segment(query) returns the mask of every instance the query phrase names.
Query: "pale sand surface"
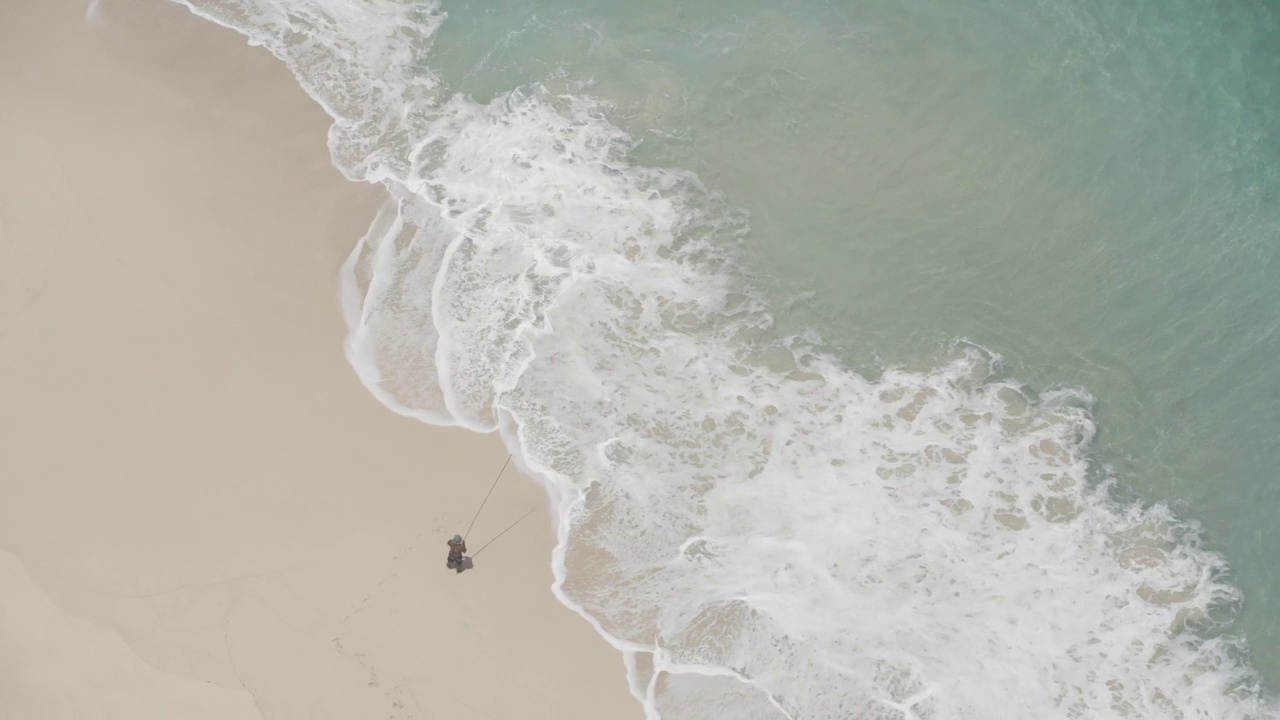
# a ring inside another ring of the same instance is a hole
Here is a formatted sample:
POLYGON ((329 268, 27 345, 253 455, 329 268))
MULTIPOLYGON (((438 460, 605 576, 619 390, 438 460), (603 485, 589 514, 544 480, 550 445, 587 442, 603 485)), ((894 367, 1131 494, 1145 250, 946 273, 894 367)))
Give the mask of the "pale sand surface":
POLYGON ((349 184, 329 165, 324 143, 327 120, 276 62, 238 37, 158 0, 105 1, 87 25, 82 3, 59 0, 6 0, 0 4, 0 718, 639 718, 617 654, 549 593, 551 534, 541 491, 508 469, 469 537, 474 551, 533 506, 539 509, 482 553, 473 571, 458 576, 444 569, 445 538, 465 529, 506 456, 496 437, 432 428, 392 415, 366 394, 342 356, 337 270, 379 200, 374 190, 349 184))

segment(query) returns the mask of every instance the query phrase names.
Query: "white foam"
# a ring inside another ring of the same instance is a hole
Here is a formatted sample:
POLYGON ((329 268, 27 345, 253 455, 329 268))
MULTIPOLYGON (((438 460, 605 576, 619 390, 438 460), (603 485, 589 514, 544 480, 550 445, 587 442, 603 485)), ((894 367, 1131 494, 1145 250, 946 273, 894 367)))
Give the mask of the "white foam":
POLYGON ((331 137, 334 160, 350 176, 387 185, 391 199, 344 269, 350 362, 387 406, 432 422, 501 430, 527 469, 545 482, 560 520, 553 564, 558 595, 625 653, 633 690, 651 717, 830 718, 1280 717, 1241 658, 1242 646, 1223 631, 1239 599, 1221 558, 1200 546, 1196 528, 1159 506, 1121 506, 1091 474, 1087 453, 1094 431, 1087 395, 1063 390, 1037 396, 998 375, 998 358, 978 348, 957 349, 955 362, 927 373, 892 371, 873 381, 857 376, 803 338, 770 338, 768 313, 731 265, 746 219, 686 172, 633 166, 626 160, 630 141, 589 97, 525 88, 487 104, 444 94, 424 59, 441 12, 388 2, 233 0, 197 4, 200 12, 241 30, 283 58, 338 122, 331 137))

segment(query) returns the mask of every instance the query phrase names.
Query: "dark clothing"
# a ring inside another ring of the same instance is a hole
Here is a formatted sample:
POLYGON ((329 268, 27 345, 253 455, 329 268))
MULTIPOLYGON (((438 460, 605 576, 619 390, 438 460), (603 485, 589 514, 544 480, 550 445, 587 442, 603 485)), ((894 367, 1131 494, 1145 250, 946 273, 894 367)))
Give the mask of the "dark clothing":
POLYGON ((467 549, 464 539, 456 541, 451 539, 447 542, 449 549, 447 564, 447 568, 455 568, 461 571, 464 560, 464 554, 467 549))

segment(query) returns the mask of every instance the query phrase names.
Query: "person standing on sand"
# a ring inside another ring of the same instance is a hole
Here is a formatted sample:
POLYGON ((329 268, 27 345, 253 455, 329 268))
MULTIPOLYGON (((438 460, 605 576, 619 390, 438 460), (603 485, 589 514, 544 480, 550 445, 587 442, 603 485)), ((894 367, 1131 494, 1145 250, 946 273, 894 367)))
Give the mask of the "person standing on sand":
POLYGON ((455 535, 452 539, 448 540, 447 544, 449 548, 447 563, 446 568, 455 569, 459 573, 463 572, 464 558, 464 554, 467 549, 464 539, 459 535, 455 535))

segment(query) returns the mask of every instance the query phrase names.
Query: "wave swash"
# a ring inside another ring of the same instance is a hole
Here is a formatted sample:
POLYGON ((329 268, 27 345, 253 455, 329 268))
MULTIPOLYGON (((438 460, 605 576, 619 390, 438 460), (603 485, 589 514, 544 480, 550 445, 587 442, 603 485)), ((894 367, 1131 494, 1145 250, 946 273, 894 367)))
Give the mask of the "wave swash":
POLYGON ((734 260, 748 219, 687 172, 629 163, 630 139, 592 98, 525 86, 486 105, 447 91, 426 63, 433 33, 446 18, 438 6, 377 0, 186 0, 197 14, 240 31, 281 58, 335 120, 329 141, 335 163, 350 179, 385 185, 390 198, 345 267, 349 358, 366 385, 391 409, 429 422, 500 431, 528 472, 546 484, 558 519, 554 591, 623 653, 632 689, 652 719, 1214 718, 1280 718, 1246 663, 1243 644, 1227 631, 1239 599, 1221 558, 1199 545, 1197 529, 1162 507, 1120 503, 1087 456, 1094 431, 1086 395, 1066 390, 1036 394, 1000 376, 994 354, 957 344, 951 363, 925 374, 891 370, 873 381, 848 370, 813 338, 771 336, 770 315, 734 260))

